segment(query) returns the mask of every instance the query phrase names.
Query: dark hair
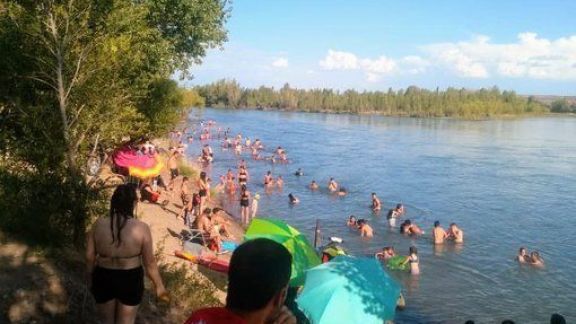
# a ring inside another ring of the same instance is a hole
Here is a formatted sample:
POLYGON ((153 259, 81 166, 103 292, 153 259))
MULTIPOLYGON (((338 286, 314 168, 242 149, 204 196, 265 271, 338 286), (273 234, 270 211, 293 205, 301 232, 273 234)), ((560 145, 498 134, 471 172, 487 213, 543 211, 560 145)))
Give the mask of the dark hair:
POLYGON ((190 179, 186 176, 184 176, 182 181, 185 182, 183 181, 187 181, 190 179))
POLYGON ((134 206, 137 198, 135 189, 132 185, 126 184, 118 185, 111 198, 110 209, 110 225, 112 236, 112 243, 116 243, 118 247, 122 243, 121 236, 121 231, 125 225, 128 218, 134 217, 134 206), (114 234, 114 230, 115 226, 117 231, 116 236, 114 234))
POLYGON ((396 205, 397 210, 398 209, 402 207, 403 205, 400 203, 396 205))
POLYGON ((290 280, 292 257, 286 248, 280 244, 269 239, 259 238, 242 243, 234 252, 231 258, 228 277, 228 292, 226 300, 226 307, 232 309, 244 311, 255 311, 261 309, 267 305, 273 297, 283 290, 290 280))
POLYGON ((515 322, 511 320, 506 320, 502 321, 502 324, 515 324, 515 322))
POLYGON ((468 320, 463 324, 474 324, 476 323, 472 320, 468 320))
POLYGON ((417 248, 415 246, 411 246, 409 249, 410 254, 417 254, 418 252, 417 253, 417 248))
POLYGON ((436 227, 440 226, 440 222, 439 221, 435 221, 434 223, 434 227, 436 227))
POLYGON ((199 176, 202 181, 206 181, 206 172, 202 171, 199 176))
POLYGON ((208 214, 212 213, 212 209, 208 207, 206 207, 203 211, 204 214, 208 214))
POLYGON ((550 320, 550 324, 566 324, 566 320, 565 319, 562 315, 555 313, 553 315, 552 313, 550 320))
POLYGON ((371 195, 373 195, 373 196, 377 194, 373 192, 371 195))
POLYGON ((456 223, 452 223, 451 222, 450 227, 452 226, 456 226, 456 223))

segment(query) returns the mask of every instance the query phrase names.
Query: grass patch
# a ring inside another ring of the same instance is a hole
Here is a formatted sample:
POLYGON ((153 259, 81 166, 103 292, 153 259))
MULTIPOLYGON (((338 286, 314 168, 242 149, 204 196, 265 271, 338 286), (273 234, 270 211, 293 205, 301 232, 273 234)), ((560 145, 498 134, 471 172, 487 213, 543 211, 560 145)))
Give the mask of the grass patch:
POLYGON ((193 179, 197 178, 199 175, 199 173, 197 169, 189 165, 186 161, 182 160, 180 160, 179 162, 178 160, 178 165, 179 173, 183 176, 193 179))

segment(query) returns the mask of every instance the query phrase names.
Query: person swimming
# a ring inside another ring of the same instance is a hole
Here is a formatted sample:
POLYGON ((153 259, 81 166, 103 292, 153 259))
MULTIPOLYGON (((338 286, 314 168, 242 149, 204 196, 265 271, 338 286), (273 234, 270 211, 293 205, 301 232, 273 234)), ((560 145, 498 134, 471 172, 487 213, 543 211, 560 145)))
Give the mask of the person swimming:
POLYGON ((417 226, 418 225, 412 223, 411 220, 405 220, 401 226, 400 227, 400 233, 408 235, 421 235, 425 233, 417 226))
POLYGON ((540 252, 534 251, 530 253, 530 255, 528 263, 534 266, 539 267, 543 267, 544 265, 544 261, 541 257, 539 253, 540 252))
POLYGON ((390 227, 395 227, 397 218, 400 216, 396 211, 396 209, 390 209, 387 214, 387 219, 390 227))
POLYGON ((375 254, 375 257, 386 262, 388 260, 396 255, 393 247, 389 246, 383 248, 382 251, 375 254))
POLYGON ((357 221, 358 229, 360 232, 360 236, 369 238, 373 237, 373 231, 372 227, 368 225, 366 220, 364 219, 360 219, 357 221))
POLYGON ((271 186, 273 183, 273 178, 271 174, 271 171, 267 171, 267 174, 265 175, 263 183, 264 183, 264 186, 271 186))
POLYGON ((529 262, 529 256, 527 253, 527 252, 526 248, 522 247, 520 247, 518 254, 516 257, 516 260, 520 263, 525 263, 529 262))
POLYGON ((296 197, 291 193, 290 192, 288 196, 290 204, 298 204, 300 202, 298 198, 296 197))
POLYGON ((297 168, 299 169, 293 174, 296 176, 303 176, 304 174, 301 168, 297 168))
POLYGON ((312 180, 310 184, 309 183, 309 187, 311 190, 315 190, 319 189, 319 187, 315 180, 312 180))
POLYGON ((339 196, 343 196, 347 195, 347 190, 343 187, 342 187, 338 190, 337 195, 339 196))
POLYGON ((355 216, 354 215, 350 215, 347 222, 347 226, 353 227, 351 226, 357 226, 357 220, 355 216))
POLYGON ((328 184, 328 190, 332 192, 333 192, 337 191, 338 187, 338 183, 331 177, 328 184))
POLYGON ((371 207, 374 211, 378 211, 381 210, 382 206, 381 202, 374 192, 371 195, 372 199, 372 203, 371 207))

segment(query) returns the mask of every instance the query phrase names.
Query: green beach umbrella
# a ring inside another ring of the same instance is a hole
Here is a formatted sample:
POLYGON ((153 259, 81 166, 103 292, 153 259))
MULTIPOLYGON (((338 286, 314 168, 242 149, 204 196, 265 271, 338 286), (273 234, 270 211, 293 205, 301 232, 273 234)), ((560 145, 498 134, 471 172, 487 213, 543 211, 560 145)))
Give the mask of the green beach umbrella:
POLYGON ((259 238, 268 238, 285 246, 292 255, 293 260, 292 265, 292 271, 290 283, 291 286, 301 286, 304 282, 305 271, 320 264, 320 260, 313 247, 311 246, 306 237, 293 227, 281 220, 268 218, 265 219, 257 218, 252 220, 244 236, 245 240, 249 240, 259 238))
POLYGON ((373 258, 358 258, 347 256, 338 256, 331 261, 310 269, 306 273, 306 279, 303 290, 297 301, 298 306, 308 317, 312 323, 319 324, 345 323, 380 324, 393 319, 395 314, 396 304, 400 294, 400 285, 385 272, 379 262, 373 258))

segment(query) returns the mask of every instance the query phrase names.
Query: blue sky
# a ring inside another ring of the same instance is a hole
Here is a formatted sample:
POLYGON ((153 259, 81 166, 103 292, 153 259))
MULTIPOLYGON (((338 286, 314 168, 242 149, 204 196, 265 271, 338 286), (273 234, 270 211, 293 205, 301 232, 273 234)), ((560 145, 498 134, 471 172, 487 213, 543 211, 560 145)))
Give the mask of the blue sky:
POLYGON ((465 87, 475 88, 496 86, 526 94, 576 95, 576 1, 469 1, 368 1, 272 0, 266 1, 234 0, 228 24, 229 40, 221 49, 209 51, 202 65, 192 68, 193 80, 185 82, 190 85, 202 84, 225 78, 238 80, 243 86, 254 87, 262 85, 279 87, 286 83, 299 88, 376 89, 403 88, 412 85, 427 88, 465 87))

